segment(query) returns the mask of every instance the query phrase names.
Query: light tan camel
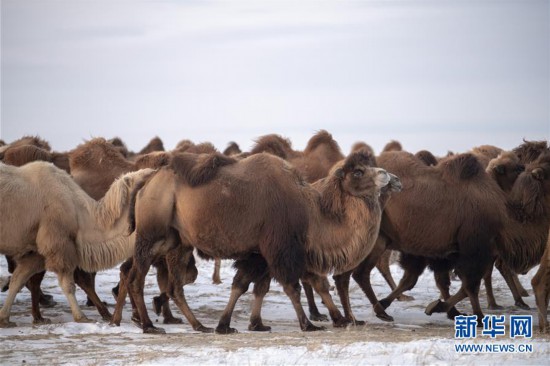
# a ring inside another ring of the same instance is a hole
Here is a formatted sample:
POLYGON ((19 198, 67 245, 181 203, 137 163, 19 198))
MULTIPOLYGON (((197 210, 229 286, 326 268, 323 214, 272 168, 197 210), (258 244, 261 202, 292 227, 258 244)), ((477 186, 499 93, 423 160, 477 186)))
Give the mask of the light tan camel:
POLYGON ((45 269, 57 273, 60 286, 68 300, 75 321, 83 322, 87 320, 77 303, 75 295, 74 272, 77 267, 90 272, 111 268, 131 256, 134 248, 134 240, 128 234, 128 216, 131 198, 155 170, 146 169, 124 175, 115 182, 101 201, 95 201, 84 192, 67 173, 46 162, 33 162, 19 168, 0 164, 0 206, 10 214, 0 215, 0 253, 11 256, 17 265, 12 277, 8 295, 4 305, 0 311, 0 327, 13 326, 9 321, 10 310, 16 295, 31 276, 45 269))

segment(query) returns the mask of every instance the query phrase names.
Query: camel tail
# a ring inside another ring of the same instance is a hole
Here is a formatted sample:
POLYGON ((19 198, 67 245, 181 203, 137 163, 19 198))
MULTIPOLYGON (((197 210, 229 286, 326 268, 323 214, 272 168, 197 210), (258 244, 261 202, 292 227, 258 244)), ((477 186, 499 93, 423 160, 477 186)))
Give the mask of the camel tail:
POLYGON ((264 239, 260 246, 261 253, 269 265, 270 273, 275 280, 282 284, 293 284, 298 282, 305 272, 306 252, 306 241, 308 226, 308 218, 306 209, 293 201, 277 199, 271 209, 273 214, 269 223, 265 225, 264 239))

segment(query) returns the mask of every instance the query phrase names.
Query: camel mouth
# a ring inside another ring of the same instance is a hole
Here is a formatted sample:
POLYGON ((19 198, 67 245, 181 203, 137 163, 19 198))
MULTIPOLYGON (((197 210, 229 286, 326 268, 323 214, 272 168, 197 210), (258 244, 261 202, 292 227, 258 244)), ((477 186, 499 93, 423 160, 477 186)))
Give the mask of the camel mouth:
POLYGON ((390 180, 388 184, 389 187, 392 192, 399 192, 403 189, 402 184, 400 180, 396 175, 389 173, 388 173, 390 177, 390 180))
POLYGON ((376 186, 380 188, 384 187, 390 183, 391 179, 390 174, 386 171, 383 169, 378 168, 376 173, 375 182, 376 186))

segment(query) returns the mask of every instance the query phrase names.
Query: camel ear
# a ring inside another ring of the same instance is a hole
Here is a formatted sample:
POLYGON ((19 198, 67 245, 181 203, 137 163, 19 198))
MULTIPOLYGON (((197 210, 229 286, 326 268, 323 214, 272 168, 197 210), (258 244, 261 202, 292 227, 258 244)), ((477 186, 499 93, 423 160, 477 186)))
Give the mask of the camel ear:
POLYGON ((124 178, 124 183, 128 186, 130 186, 131 182, 131 179, 128 177, 124 177, 123 180, 124 178))
POLYGON ((494 171, 498 174, 502 175, 505 174, 505 169, 503 165, 497 165, 496 167, 495 165, 494 171))
POLYGON ((531 173, 534 178, 538 180, 543 180, 544 178, 544 172, 542 168, 535 168, 531 173))
POLYGON ((342 168, 340 168, 336 170, 334 174, 337 178, 341 179, 344 178, 345 174, 342 168))

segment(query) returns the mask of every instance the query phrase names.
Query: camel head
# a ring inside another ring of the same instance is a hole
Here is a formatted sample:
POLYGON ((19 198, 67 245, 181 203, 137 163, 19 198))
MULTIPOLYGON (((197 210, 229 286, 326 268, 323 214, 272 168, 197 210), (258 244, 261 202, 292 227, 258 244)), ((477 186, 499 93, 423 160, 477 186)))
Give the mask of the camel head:
POLYGON ((489 161, 486 171, 499 185, 504 191, 510 191, 514 183, 520 174, 525 170, 525 166, 519 160, 518 156, 513 152, 502 152, 495 158, 489 161))
POLYGON ((532 221, 544 217, 549 213, 547 211, 550 204, 550 149, 545 149, 537 159, 525 167, 525 171, 520 174, 513 186, 511 194, 511 199, 508 205, 515 217, 523 221, 532 221))
MULTIPOLYGON (((383 169, 375 167, 376 163, 373 155, 360 151, 351 154, 342 162, 336 165, 333 169, 332 174, 340 180, 343 190, 354 196, 369 196, 374 193, 377 197, 380 193, 380 190, 388 185, 392 179, 391 175, 383 169)), ((399 179, 393 174, 393 181, 397 189, 399 179)))
POLYGON ((535 161, 539 155, 543 152, 548 149, 548 145, 547 141, 528 141, 524 139, 524 143, 513 149, 513 152, 518 156, 520 163, 526 164, 535 161))
POLYGON ((118 179, 122 179, 124 183, 127 187, 130 192, 138 190, 145 184, 149 177, 150 177, 158 170, 147 168, 141 169, 137 171, 128 173, 123 175, 118 179))

